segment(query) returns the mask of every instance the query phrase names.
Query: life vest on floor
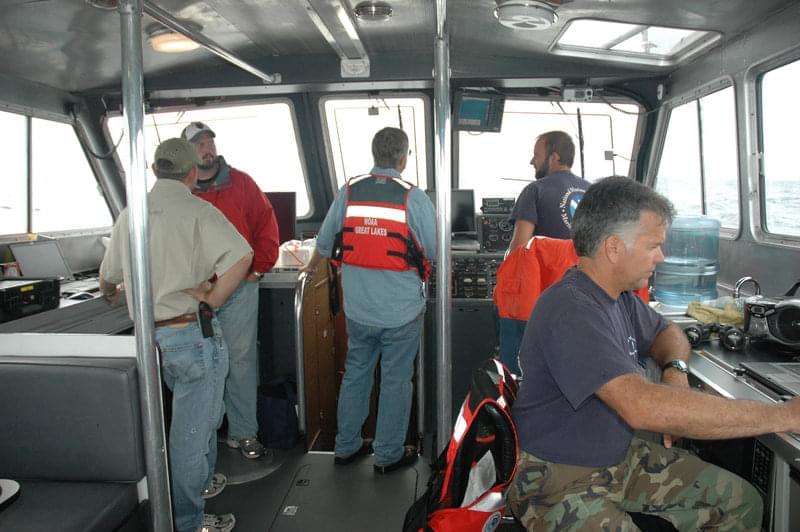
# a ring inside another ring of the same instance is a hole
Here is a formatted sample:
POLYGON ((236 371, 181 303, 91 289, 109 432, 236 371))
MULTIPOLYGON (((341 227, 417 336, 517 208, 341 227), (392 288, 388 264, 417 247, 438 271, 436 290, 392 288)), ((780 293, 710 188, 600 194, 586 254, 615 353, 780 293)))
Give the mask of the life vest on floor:
MULTIPOLYGON (((534 235, 525 246, 520 246, 507 256, 496 272, 496 283, 493 296, 499 317, 527 321, 542 292, 551 285, 560 280, 568 269, 577 264, 578 259, 572 240, 557 239, 534 235)), ((634 292, 646 302, 650 300, 647 287, 634 292)))
POLYGON ((517 434, 509 412, 517 394, 518 386, 514 378, 505 366, 497 360, 491 358, 473 372, 471 389, 460 409, 449 444, 433 465, 427 491, 412 505, 405 517, 404 532, 492 532, 500 523, 506 508, 504 491, 516 472, 518 448, 517 434))
POLYGON ((341 263, 365 268, 398 271, 416 269, 424 281, 430 274, 430 264, 424 256, 423 251, 409 227, 407 212, 408 195, 413 185, 397 177, 367 174, 350 179, 347 184, 345 212, 343 226, 335 238, 332 261, 337 266, 341 263))

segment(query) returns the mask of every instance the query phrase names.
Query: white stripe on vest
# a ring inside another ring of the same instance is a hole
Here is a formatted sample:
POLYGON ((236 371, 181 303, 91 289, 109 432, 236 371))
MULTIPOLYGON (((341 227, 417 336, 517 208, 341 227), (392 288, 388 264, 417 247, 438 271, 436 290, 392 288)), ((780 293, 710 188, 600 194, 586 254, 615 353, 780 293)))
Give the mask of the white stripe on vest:
POLYGON ((403 209, 398 209, 386 207, 382 207, 367 205, 348 205, 345 214, 346 218, 356 217, 384 219, 401 223, 406 223, 406 211, 403 209))

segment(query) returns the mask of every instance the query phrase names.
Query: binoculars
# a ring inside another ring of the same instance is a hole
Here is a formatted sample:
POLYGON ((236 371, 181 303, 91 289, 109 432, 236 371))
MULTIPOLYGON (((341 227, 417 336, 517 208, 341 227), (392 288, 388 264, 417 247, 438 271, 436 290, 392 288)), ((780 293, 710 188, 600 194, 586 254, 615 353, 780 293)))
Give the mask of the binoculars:
POLYGON ((693 348, 710 339, 713 334, 717 334, 721 345, 726 349, 730 351, 742 351, 746 343, 747 337, 743 330, 735 326, 719 324, 708 324, 699 323, 686 327, 684 331, 690 344, 693 348))

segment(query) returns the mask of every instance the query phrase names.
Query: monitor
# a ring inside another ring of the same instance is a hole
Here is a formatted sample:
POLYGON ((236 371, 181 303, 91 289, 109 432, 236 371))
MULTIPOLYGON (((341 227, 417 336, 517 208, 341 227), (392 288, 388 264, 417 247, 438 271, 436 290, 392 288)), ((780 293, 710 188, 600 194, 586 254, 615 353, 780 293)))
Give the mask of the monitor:
POLYGON ((282 243, 296 238, 296 192, 266 192, 265 195, 272 206, 279 229, 279 241, 282 243))
POLYGON ((501 128, 504 108, 505 97, 499 94, 480 92, 468 92, 463 91, 455 93, 454 104, 454 126, 456 130, 473 131, 500 132, 501 128))
POLYGON ((73 275, 66 262, 56 240, 38 240, 34 241, 16 242, 8 245, 19 268, 20 273, 23 277, 36 279, 47 278, 73 279, 73 275))
MULTIPOLYGON (((451 232, 453 235, 466 234, 476 234, 475 214, 474 191, 470 189, 452 189, 451 194, 451 232)), ((428 190, 427 193, 431 199, 435 208, 436 204, 436 194, 435 190, 428 190)))

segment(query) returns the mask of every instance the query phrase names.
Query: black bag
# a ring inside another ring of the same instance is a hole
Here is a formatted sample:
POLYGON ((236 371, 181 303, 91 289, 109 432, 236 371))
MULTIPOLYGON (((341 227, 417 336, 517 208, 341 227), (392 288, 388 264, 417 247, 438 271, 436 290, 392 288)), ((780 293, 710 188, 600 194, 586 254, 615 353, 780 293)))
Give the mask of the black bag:
POLYGON ((257 413, 259 428, 258 438, 267 448, 275 448, 286 449, 294 447, 300 438, 296 406, 297 398, 295 384, 285 377, 281 377, 273 380, 259 390, 257 408, 257 413))

